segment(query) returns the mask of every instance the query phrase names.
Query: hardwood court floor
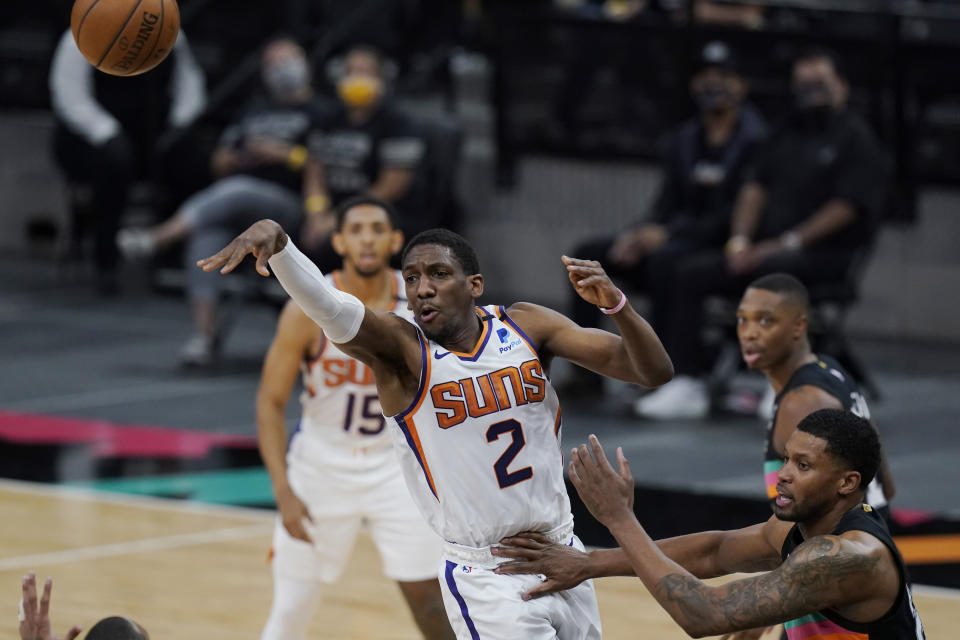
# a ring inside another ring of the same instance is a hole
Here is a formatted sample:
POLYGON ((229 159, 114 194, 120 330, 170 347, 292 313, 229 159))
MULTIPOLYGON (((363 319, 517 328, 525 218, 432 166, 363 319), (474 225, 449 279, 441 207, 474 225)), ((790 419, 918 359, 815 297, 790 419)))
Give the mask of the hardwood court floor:
MULTIPOLYGON (((124 497, 0 480, 0 502, 3 506, 0 527, 0 593, 6 602, 0 602, 0 637, 17 638, 16 606, 21 576, 33 568, 40 579, 53 575, 52 619, 55 633, 62 633, 74 623, 87 627, 103 616, 115 614, 130 616, 147 628, 155 640, 233 640, 258 638, 270 606, 271 580, 266 558, 273 524, 272 513, 163 500, 124 497)), ((311 637, 344 640, 384 639, 411 640, 419 638, 395 584, 381 577, 379 559, 368 536, 361 535, 343 580, 327 592, 312 627, 311 637)), ((672 640, 686 637, 633 578, 614 578, 597 582, 606 638, 642 637, 647 640, 672 640)), ((931 640, 952 638, 960 618, 960 596, 953 593, 919 590, 915 598, 931 640)))

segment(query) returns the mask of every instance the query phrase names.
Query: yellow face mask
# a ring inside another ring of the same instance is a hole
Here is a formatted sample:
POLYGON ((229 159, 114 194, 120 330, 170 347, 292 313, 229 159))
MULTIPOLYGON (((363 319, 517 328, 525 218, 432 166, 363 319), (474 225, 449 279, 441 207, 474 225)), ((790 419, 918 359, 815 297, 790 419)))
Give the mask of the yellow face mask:
POLYGON ((365 107, 370 105, 380 96, 382 85, 380 80, 374 76, 354 74, 344 77, 338 84, 338 92, 342 100, 350 107, 365 107))

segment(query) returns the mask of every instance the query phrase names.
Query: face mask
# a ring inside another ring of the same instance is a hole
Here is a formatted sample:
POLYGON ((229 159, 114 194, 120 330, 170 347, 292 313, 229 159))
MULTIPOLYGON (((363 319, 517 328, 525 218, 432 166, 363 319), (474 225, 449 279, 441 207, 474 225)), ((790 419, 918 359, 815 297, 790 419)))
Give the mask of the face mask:
POLYGON ((797 107, 802 110, 825 108, 830 106, 831 100, 831 96, 829 88, 826 82, 814 80, 795 84, 793 91, 797 107))
POLYGON ((306 62, 300 59, 288 59, 276 63, 266 70, 264 74, 264 81, 271 94, 280 97, 286 97, 294 95, 305 87, 309 80, 309 74, 306 62))
POLYGON ((735 99, 732 92, 726 87, 722 85, 709 85, 702 88, 694 93, 694 99, 698 106, 701 112, 707 113, 709 112, 720 111, 735 105, 735 99))
POLYGON ((351 74, 340 80, 337 87, 338 93, 345 104, 351 107, 361 108, 371 105, 380 95, 382 88, 382 83, 378 78, 369 75, 351 74))

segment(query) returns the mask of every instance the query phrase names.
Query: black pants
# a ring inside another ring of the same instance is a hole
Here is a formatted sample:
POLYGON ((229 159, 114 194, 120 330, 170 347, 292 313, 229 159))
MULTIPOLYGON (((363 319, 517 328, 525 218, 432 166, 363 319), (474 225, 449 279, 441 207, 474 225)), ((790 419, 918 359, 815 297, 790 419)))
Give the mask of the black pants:
POLYGON ((127 201, 129 189, 138 172, 134 148, 128 138, 122 134, 100 146, 93 146, 83 138, 60 127, 54 136, 54 149, 55 159, 69 180, 88 184, 92 189, 91 213, 94 218, 93 236, 94 244, 94 264, 99 273, 115 271, 118 257, 115 239, 127 201))
MULTIPOLYGON (((91 145, 86 139, 71 132, 61 125, 56 130, 53 142, 53 151, 56 162, 69 180, 89 185, 92 189, 91 213, 93 218, 94 264, 100 274, 115 272, 119 256, 115 239, 128 200, 130 188, 136 179, 148 177, 163 184, 169 199, 170 210, 186 197, 206 185, 210 179, 206 151, 198 151, 196 142, 192 137, 184 136, 175 144, 161 151, 156 148, 157 135, 145 127, 122 133, 100 146, 91 145)), ((162 211, 164 217, 170 211, 162 211)))
POLYGON ((786 272, 796 277, 809 287, 821 283, 843 280, 849 268, 852 253, 844 250, 821 249, 782 254, 770 257, 748 273, 735 274, 728 271, 726 257, 721 251, 701 253, 686 257, 676 264, 670 285, 673 292, 671 304, 664 317, 664 322, 671 328, 662 339, 678 374, 697 376, 705 372, 710 363, 705 360, 701 334, 703 326, 703 302, 709 296, 721 296, 739 299, 748 284, 759 277, 776 272, 786 272))

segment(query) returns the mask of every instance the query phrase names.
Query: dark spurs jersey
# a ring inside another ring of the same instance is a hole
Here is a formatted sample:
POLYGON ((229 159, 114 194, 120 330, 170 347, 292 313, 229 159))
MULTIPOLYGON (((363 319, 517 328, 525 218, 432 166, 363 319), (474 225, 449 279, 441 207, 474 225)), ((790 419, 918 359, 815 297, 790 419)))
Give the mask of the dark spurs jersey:
MULTIPOLYGON (((773 434, 781 401, 786 394, 799 387, 808 385, 820 388, 837 399, 845 410, 865 419, 870 419, 869 409, 861 392, 852 378, 834 359, 827 356, 819 356, 817 361, 802 366, 795 371, 775 399, 773 415, 768 425, 764 466, 764 475, 767 497, 771 500, 776 498, 777 475, 783 464, 783 453, 776 450, 773 441, 773 434)), ((880 479, 876 477, 868 487, 865 501, 877 508, 887 505, 880 479)))
MULTIPOLYGON (((849 531, 863 531, 875 537, 888 547, 894 557, 900 578, 900 586, 898 598, 889 611, 876 621, 865 623, 850 621, 828 608, 787 622, 784 626, 787 640, 925 640, 923 625, 913 602, 904 563, 881 516, 869 504, 862 504, 848 511, 830 535, 839 535, 849 531)), ((780 552, 784 561, 804 540, 798 525, 793 525, 780 552)))

